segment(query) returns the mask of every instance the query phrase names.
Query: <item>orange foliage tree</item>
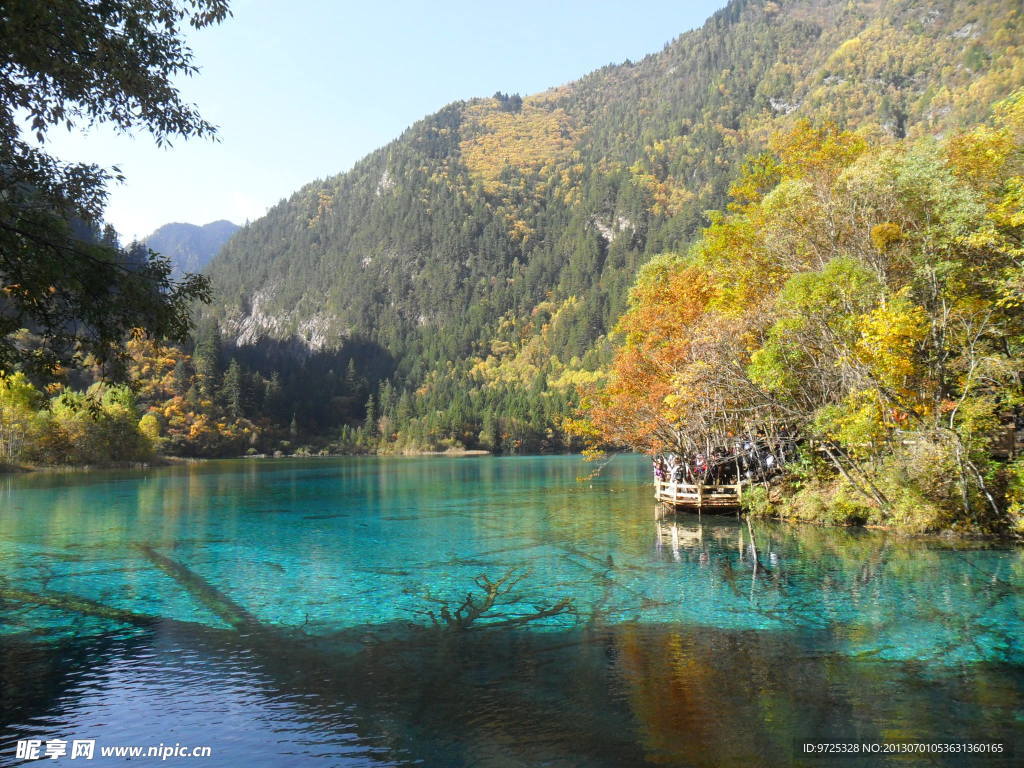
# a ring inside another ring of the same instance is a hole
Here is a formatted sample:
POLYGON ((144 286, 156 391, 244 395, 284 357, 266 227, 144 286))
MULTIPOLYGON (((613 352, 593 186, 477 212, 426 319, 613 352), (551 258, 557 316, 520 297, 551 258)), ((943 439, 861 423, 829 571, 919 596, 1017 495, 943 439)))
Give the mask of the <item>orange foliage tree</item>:
POLYGON ((585 420, 576 429, 593 442, 645 451, 697 452, 726 446, 737 434, 796 435, 821 441, 833 469, 883 521, 911 517, 911 509, 932 506, 922 529, 960 520, 980 528, 994 523, 1015 503, 1005 495, 1007 468, 996 462, 1007 409, 1024 406, 1024 265, 1024 94, 1023 90, 995 108, 993 122, 944 142, 901 142, 802 121, 770 141, 770 151, 749 160, 733 188, 728 210, 716 213, 688 254, 656 256, 640 273, 617 329, 621 341, 605 384, 584 398, 585 420))

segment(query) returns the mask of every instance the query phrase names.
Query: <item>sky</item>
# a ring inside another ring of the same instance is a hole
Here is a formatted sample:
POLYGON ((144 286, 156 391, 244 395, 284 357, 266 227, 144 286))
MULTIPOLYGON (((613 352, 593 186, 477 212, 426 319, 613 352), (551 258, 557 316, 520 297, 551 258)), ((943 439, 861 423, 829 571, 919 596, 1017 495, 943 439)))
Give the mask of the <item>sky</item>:
POLYGON ((395 138, 412 123, 451 102, 503 92, 529 94, 574 80, 600 67, 653 54, 682 32, 699 26, 726 0, 518 0, 514 3, 451 0, 233 0, 233 16, 218 26, 188 33, 199 74, 176 81, 185 100, 198 106, 203 117, 219 127, 219 141, 175 139, 171 148, 158 148, 148 134, 125 136, 100 127, 85 133, 54 129, 48 140, 49 150, 60 159, 119 166, 127 181, 111 186, 106 215, 125 241, 144 237, 168 221, 201 224, 224 218, 239 224, 258 218, 271 206, 310 181, 343 172, 367 154, 395 138))

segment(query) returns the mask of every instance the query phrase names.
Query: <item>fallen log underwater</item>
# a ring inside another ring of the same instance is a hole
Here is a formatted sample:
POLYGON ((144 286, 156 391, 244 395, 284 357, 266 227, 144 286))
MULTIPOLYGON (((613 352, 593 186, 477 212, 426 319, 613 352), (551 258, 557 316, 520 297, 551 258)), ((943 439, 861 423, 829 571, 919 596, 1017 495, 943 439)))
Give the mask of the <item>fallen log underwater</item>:
POLYGON ((87 616, 106 619, 135 626, 148 628, 167 619, 157 615, 146 614, 114 608, 92 600, 61 592, 37 592, 0 586, 0 600, 57 609, 87 616))
POLYGON ((252 614, 236 603, 221 591, 209 583, 206 579, 177 561, 157 552, 151 545, 137 545, 136 549, 142 554, 157 568, 175 581, 199 603, 203 605, 226 624, 238 631, 249 632, 263 628, 261 622, 252 614))

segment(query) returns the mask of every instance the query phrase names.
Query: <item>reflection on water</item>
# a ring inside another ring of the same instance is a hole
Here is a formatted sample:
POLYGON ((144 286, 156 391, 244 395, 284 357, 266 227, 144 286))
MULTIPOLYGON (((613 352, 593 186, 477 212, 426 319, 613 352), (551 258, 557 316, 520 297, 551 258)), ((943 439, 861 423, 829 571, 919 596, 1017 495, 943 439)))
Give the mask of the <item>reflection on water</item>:
MULTIPOLYGON (((458 459, 328 460, 214 463, 149 472, 0 478, 0 765, 10 764, 17 738, 94 738, 105 744, 210 744, 216 765, 818 765, 794 754, 794 739, 910 740, 1002 740, 1024 755, 1024 654, 1020 639, 1024 560, 1021 550, 903 540, 875 533, 746 523, 727 517, 656 519, 642 460, 617 458, 599 479, 580 485, 577 458, 458 459), (466 633, 435 629, 424 612, 462 603, 482 573, 494 579, 510 571, 525 577, 466 633), (126 624, 95 614, 93 604, 159 619, 126 624), (574 610, 545 615, 544 610, 566 598, 574 610), (67 596, 94 601, 75 610, 67 596)), ((976 762, 949 755, 893 759, 899 765, 1014 765, 1013 755, 976 762)))

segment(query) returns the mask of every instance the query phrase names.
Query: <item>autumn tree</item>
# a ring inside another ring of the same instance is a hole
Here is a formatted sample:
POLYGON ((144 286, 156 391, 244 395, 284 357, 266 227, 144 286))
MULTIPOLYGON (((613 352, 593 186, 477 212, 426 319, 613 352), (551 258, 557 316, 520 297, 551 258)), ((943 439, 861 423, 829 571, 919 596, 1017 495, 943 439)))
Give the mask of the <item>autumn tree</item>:
POLYGON ((945 142, 897 142, 802 121, 771 140, 772 153, 749 161, 735 186, 728 211, 716 214, 688 256, 660 256, 641 272, 618 328, 622 340, 606 385, 589 397, 590 438, 643 450, 706 450, 746 431, 766 438, 783 430, 802 438, 815 473, 804 466, 799 484, 848 511, 851 518, 928 529, 962 525, 978 531, 1019 526, 1009 514, 1013 501, 1006 491, 1012 471, 1005 464, 1007 414, 1022 403, 1022 280, 1024 97, 1024 91, 996 107, 993 122, 945 142))

